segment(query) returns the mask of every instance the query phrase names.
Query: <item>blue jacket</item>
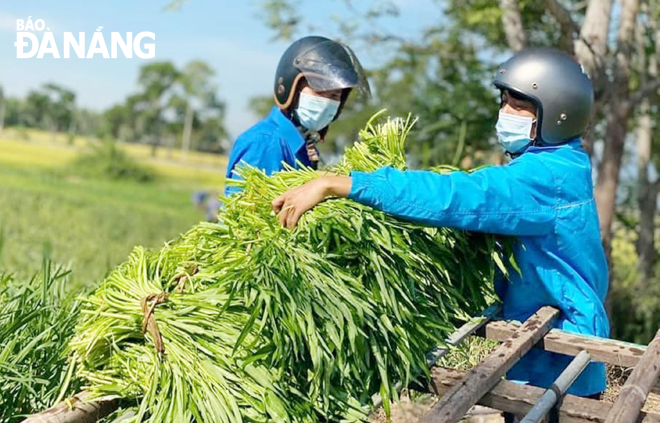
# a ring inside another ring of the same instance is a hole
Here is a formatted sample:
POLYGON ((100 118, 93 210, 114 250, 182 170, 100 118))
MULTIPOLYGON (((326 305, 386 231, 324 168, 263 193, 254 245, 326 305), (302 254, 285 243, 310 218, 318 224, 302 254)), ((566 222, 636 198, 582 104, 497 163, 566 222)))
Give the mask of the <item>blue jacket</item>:
MULTIPOLYGON (((555 326, 567 331, 604 337, 609 337, 609 325, 604 305, 608 284, 608 269, 600 238, 599 225, 593 191, 589 156, 581 149, 579 139, 563 145, 551 147, 530 147, 506 166, 488 167, 472 173, 458 172, 442 175, 427 171, 401 171, 386 167, 372 173, 353 172, 350 198, 397 216, 437 227, 447 227, 498 234, 518 236, 521 241, 514 254, 523 276, 512 270, 508 281, 496 280, 496 290, 503 302, 503 318, 524 321, 543 305, 555 306, 562 312, 555 326)), ((570 361, 571 357, 532 349, 509 373, 507 378, 548 388, 570 361)), ((606 386, 605 366, 601 363, 591 363, 568 392, 575 395, 586 396, 604 391, 606 386)))
MULTIPOLYGON (((241 179, 232 172, 236 166, 243 162, 262 169, 269 175, 277 171, 284 170, 283 162, 297 168, 297 160, 306 166, 311 166, 305 146, 305 141, 301 133, 294 125, 275 105, 269 115, 238 137, 231 150, 227 169, 226 178, 241 179)), ((240 190, 236 187, 225 187, 225 197, 240 190)))

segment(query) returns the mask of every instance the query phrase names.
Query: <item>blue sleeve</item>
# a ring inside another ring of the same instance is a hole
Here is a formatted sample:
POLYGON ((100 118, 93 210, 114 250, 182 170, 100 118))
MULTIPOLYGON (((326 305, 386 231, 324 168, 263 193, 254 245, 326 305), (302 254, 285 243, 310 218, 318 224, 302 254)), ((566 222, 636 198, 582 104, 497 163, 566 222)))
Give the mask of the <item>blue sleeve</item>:
POLYGON ((351 172, 352 186, 349 198, 399 217, 438 227, 448 227, 496 234, 526 236, 541 235, 553 230, 553 223, 556 214, 555 203, 557 196, 552 176, 546 168, 536 160, 522 160, 522 156, 507 166, 488 167, 472 173, 456 172, 444 175, 429 171, 401 171, 387 167, 372 173, 351 172))
MULTIPOLYGON (((235 168, 245 163, 258 168, 270 175, 273 173, 284 169, 282 162, 290 162, 287 159, 288 154, 281 141, 277 136, 271 133, 267 133, 254 136, 249 136, 239 137, 232 149, 229 160, 227 170, 226 179, 242 179, 233 172, 235 168)), ((231 187, 225 186, 225 196, 228 196, 236 192, 240 191, 240 187, 231 187)))

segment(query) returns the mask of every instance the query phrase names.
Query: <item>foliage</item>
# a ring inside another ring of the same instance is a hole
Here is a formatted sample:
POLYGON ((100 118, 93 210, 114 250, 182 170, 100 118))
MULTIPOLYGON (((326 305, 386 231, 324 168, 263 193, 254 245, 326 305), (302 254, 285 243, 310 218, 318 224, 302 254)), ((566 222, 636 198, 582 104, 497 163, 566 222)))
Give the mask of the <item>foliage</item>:
POLYGON ((41 273, 29 279, 16 279, 7 273, 0 273, 0 422, 4 423, 21 421, 20 416, 40 411, 52 405, 58 394, 60 385, 65 380, 66 360, 65 348, 73 333, 80 305, 74 298, 74 294, 68 287, 69 273, 66 269, 54 265, 44 257, 41 273))
POLYGON ((28 93, 23 111, 28 119, 24 119, 29 125, 53 131, 64 130, 69 130, 74 120, 74 111, 75 93, 69 89, 53 83, 48 83, 43 85, 41 89, 37 90, 33 90, 28 93))
POLYGON ((118 147, 114 141, 107 140, 99 143, 90 144, 89 151, 78 156, 72 165, 72 170, 77 174, 89 178, 120 180, 132 180, 140 183, 151 182, 155 180, 156 174, 154 170, 145 165, 140 163, 124 151, 118 147))
POLYGON ((218 95, 218 88, 212 81, 215 71, 204 61, 192 61, 181 70, 168 60, 142 65, 137 81, 138 92, 130 95, 121 103, 110 107, 101 114, 78 107, 75 103, 76 95, 74 91, 53 83, 44 84, 41 88, 29 92, 25 99, 9 97, 5 99, 5 127, 20 126, 31 128, 47 129, 53 132, 62 131, 92 137, 104 138, 108 137, 125 142, 138 142, 151 145, 154 153, 160 145, 166 144, 166 140, 174 139, 174 144, 181 143, 187 107, 190 103, 193 116, 191 149, 224 154, 228 149, 228 134, 224 124, 225 104, 218 95))
POLYGON ((498 346, 498 342, 493 340, 476 336, 471 336, 458 346, 452 347, 448 354, 439 361, 437 365, 467 371, 473 368, 486 358, 492 351, 492 350, 498 346))
MULTIPOLYGON (((381 49, 384 53, 377 66, 368 71, 374 97, 369 101, 351 96, 339 120, 331 125, 326 142, 318 147, 324 155, 339 154, 348 143, 356 137, 364 121, 383 106, 398 115, 410 113, 419 118, 421 129, 411 132, 408 152, 413 167, 427 167, 445 163, 459 164, 465 159, 468 166, 483 164, 487 152, 494 146, 494 127, 497 116, 498 99, 495 90, 488 86, 496 64, 485 60, 479 54, 484 45, 474 38, 466 36, 462 26, 444 23, 421 29, 413 38, 405 38, 388 27, 379 24, 399 15, 401 11, 394 2, 370 2, 361 8, 349 1, 343 1, 346 5, 347 13, 337 31, 337 36, 349 39, 351 47, 364 41, 372 52, 381 49), (362 31, 350 31, 358 27, 362 31)), ((264 0, 263 21, 281 38, 289 39, 305 21, 283 19, 294 11, 292 2, 264 0)), ((251 107, 261 115, 269 101, 266 97, 251 100, 251 107)))
MULTIPOLYGON (((269 177, 256 168, 243 167, 243 191, 227 199, 218 224, 202 223, 159 251, 134 250, 128 261, 111 273, 92 297, 87 300, 71 346, 76 374, 98 395, 117 394, 125 398, 138 398, 140 404, 133 421, 289 421, 308 422, 332 420, 363 421, 367 416, 370 396, 378 391, 385 400, 397 396, 392 387, 398 381, 405 383, 426 370, 425 353, 443 340, 458 320, 480 311, 493 296, 491 282, 500 254, 495 237, 446 229, 433 229, 400 220, 347 199, 328 200, 303 216, 300 226, 292 232, 279 227, 271 211, 270 200, 279 193, 320 176, 310 169, 288 170, 269 177)), ((396 120, 362 130, 361 141, 347 151, 344 161, 330 171, 342 174, 387 165, 405 168, 404 142, 412 121, 396 120)))
MULTIPOLYGON (((613 277, 616 282, 611 292, 613 308, 612 337, 616 339, 623 339, 634 343, 648 344, 656 334, 660 320, 660 285, 651 283, 647 286, 639 286, 640 276, 638 269, 637 253, 635 248, 636 234, 634 229, 620 227, 616 231, 612 244, 613 277)), ((656 273, 660 270, 656 263, 656 273)))
MULTIPOLYGON (((581 60, 595 83, 596 104, 592 125, 583 138, 586 151, 597 151, 592 156, 594 169, 601 168, 603 176, 596 189, 606 250, 608 242, 609 211, 621 203, 622 197, 608 196, 621 179, 623 184, 634 185, 638 175, 656 175, 660 158, 657 142, 653 142, 649 153, 649 172, 635 171, 633 162, 624 163, 622 172, 618 171, 621 154, 617 148, 601 150, 602 144, 633 144, 632 130, 639 124, 644 101, 628 100, 628 94, 658 79, 660 2, 641 2, 637 11, 637 2, 617 3, 607 15, 609 1, 552 0, 548 1, 522 0, 499 2, 491 0, 439 0, 423 6, 423 13, 432 14, 439 10, 438 19, 427 26, 401 34, 396 18, 421 7, 395 2, 339 0, 331 3, 345 6, 339 17, 324 22, 323 30, 353 46, 363 47, 360 52, 378 52, 378 59, 369 71, 375 97, 372 102, 349 102, 341 119, 332 125, 325 151, 326 155, 343 147, 344 141, 357 130, 353 117, 357 123, 373 108, 384 106, 393 111, 410 111, 419 118, 424 132, 411 134, 411 157, 423 167, 437 161, 477 165, 488 159, 486 152, 493 141, 498 97, 488 86, 495 66, 507 59, 511 52, 506 33, 521 32, 504 17, 503 5, 507 3, 512 12, 522 23, 523 44, 529 47, 548 46, 563 49, 581 60), (592 65, 587 56, 602 53, 592 65), (574 47, 583 45, 588 44, 581 55, 574 47), (633 18, 622 25, 627 15, 633 18), (596 12, 586 16, 589 8, 596 12)), ((639 252, 632 250, 630 255, 613 260, 611 292, 607 305, 612 305, 613 335, 626 340, 646 340, 660 320, 650 299, 660 286, 652 275, 646 275, 647 284, 629 283, 639 252)), ((298 36, 312 22, 303 11, 313 2, 295 2, 287 0, 262 0, 263 22, 279 40, 298 36)), ((657 88, 644 94, 651 123, 657 120, 657 88)), ((648 215, 657 198, 646 198, 648 215)), ((645 244, 643 257, 653 257, 648 248, 659 248, 645 244)), ((638 202, 643 192, 627 199, 638 202)), ((648 197, 658 197, 648 189, 644 194, 648 197)), ((657 129, 657 125, 651 125, 646 133, 657 129)))

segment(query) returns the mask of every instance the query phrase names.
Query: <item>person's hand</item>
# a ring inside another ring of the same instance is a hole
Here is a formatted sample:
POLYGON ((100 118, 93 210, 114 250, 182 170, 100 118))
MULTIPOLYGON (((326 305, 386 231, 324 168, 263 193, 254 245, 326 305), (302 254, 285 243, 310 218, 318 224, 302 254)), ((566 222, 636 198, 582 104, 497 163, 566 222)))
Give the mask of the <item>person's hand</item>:
POLYGON ((271 204, 274 212, 278 214, 278 219, 283 226, 289 229, 294 228, 303 214, 317 205, 329 196, 335 196, 346 197, 350 193, 351 181, 350 177, 321 177, 301 186, 288 191, 273 200, 271 204))
POLYGON ((317 162, 320 160, 320 156, 318 151, 314 144, 310 142, 306 142, 306 149, 308 157, 311 162, 317 162))

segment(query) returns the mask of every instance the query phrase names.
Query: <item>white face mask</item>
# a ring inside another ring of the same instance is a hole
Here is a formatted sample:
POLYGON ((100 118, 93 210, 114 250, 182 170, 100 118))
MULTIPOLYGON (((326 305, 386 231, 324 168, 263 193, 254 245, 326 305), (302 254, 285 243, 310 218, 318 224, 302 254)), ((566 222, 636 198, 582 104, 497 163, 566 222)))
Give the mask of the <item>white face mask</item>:
POLYGON ((301 93, 299 99, 298 105, 296 109, 296 115, 301 125, 308 130, 318 131, 324 128, 330 124, 336 115, 340 105, 339 101, 323 97, 305 93, 301 93))
POLYGON ((532 141, 531 136, 532 127, 536 119, 529 117, 520 116, 507 113, 500 111, 498 120, 496 125, 496 129, 499 143, 507 152, 515 154, 523 151, 532 141))

